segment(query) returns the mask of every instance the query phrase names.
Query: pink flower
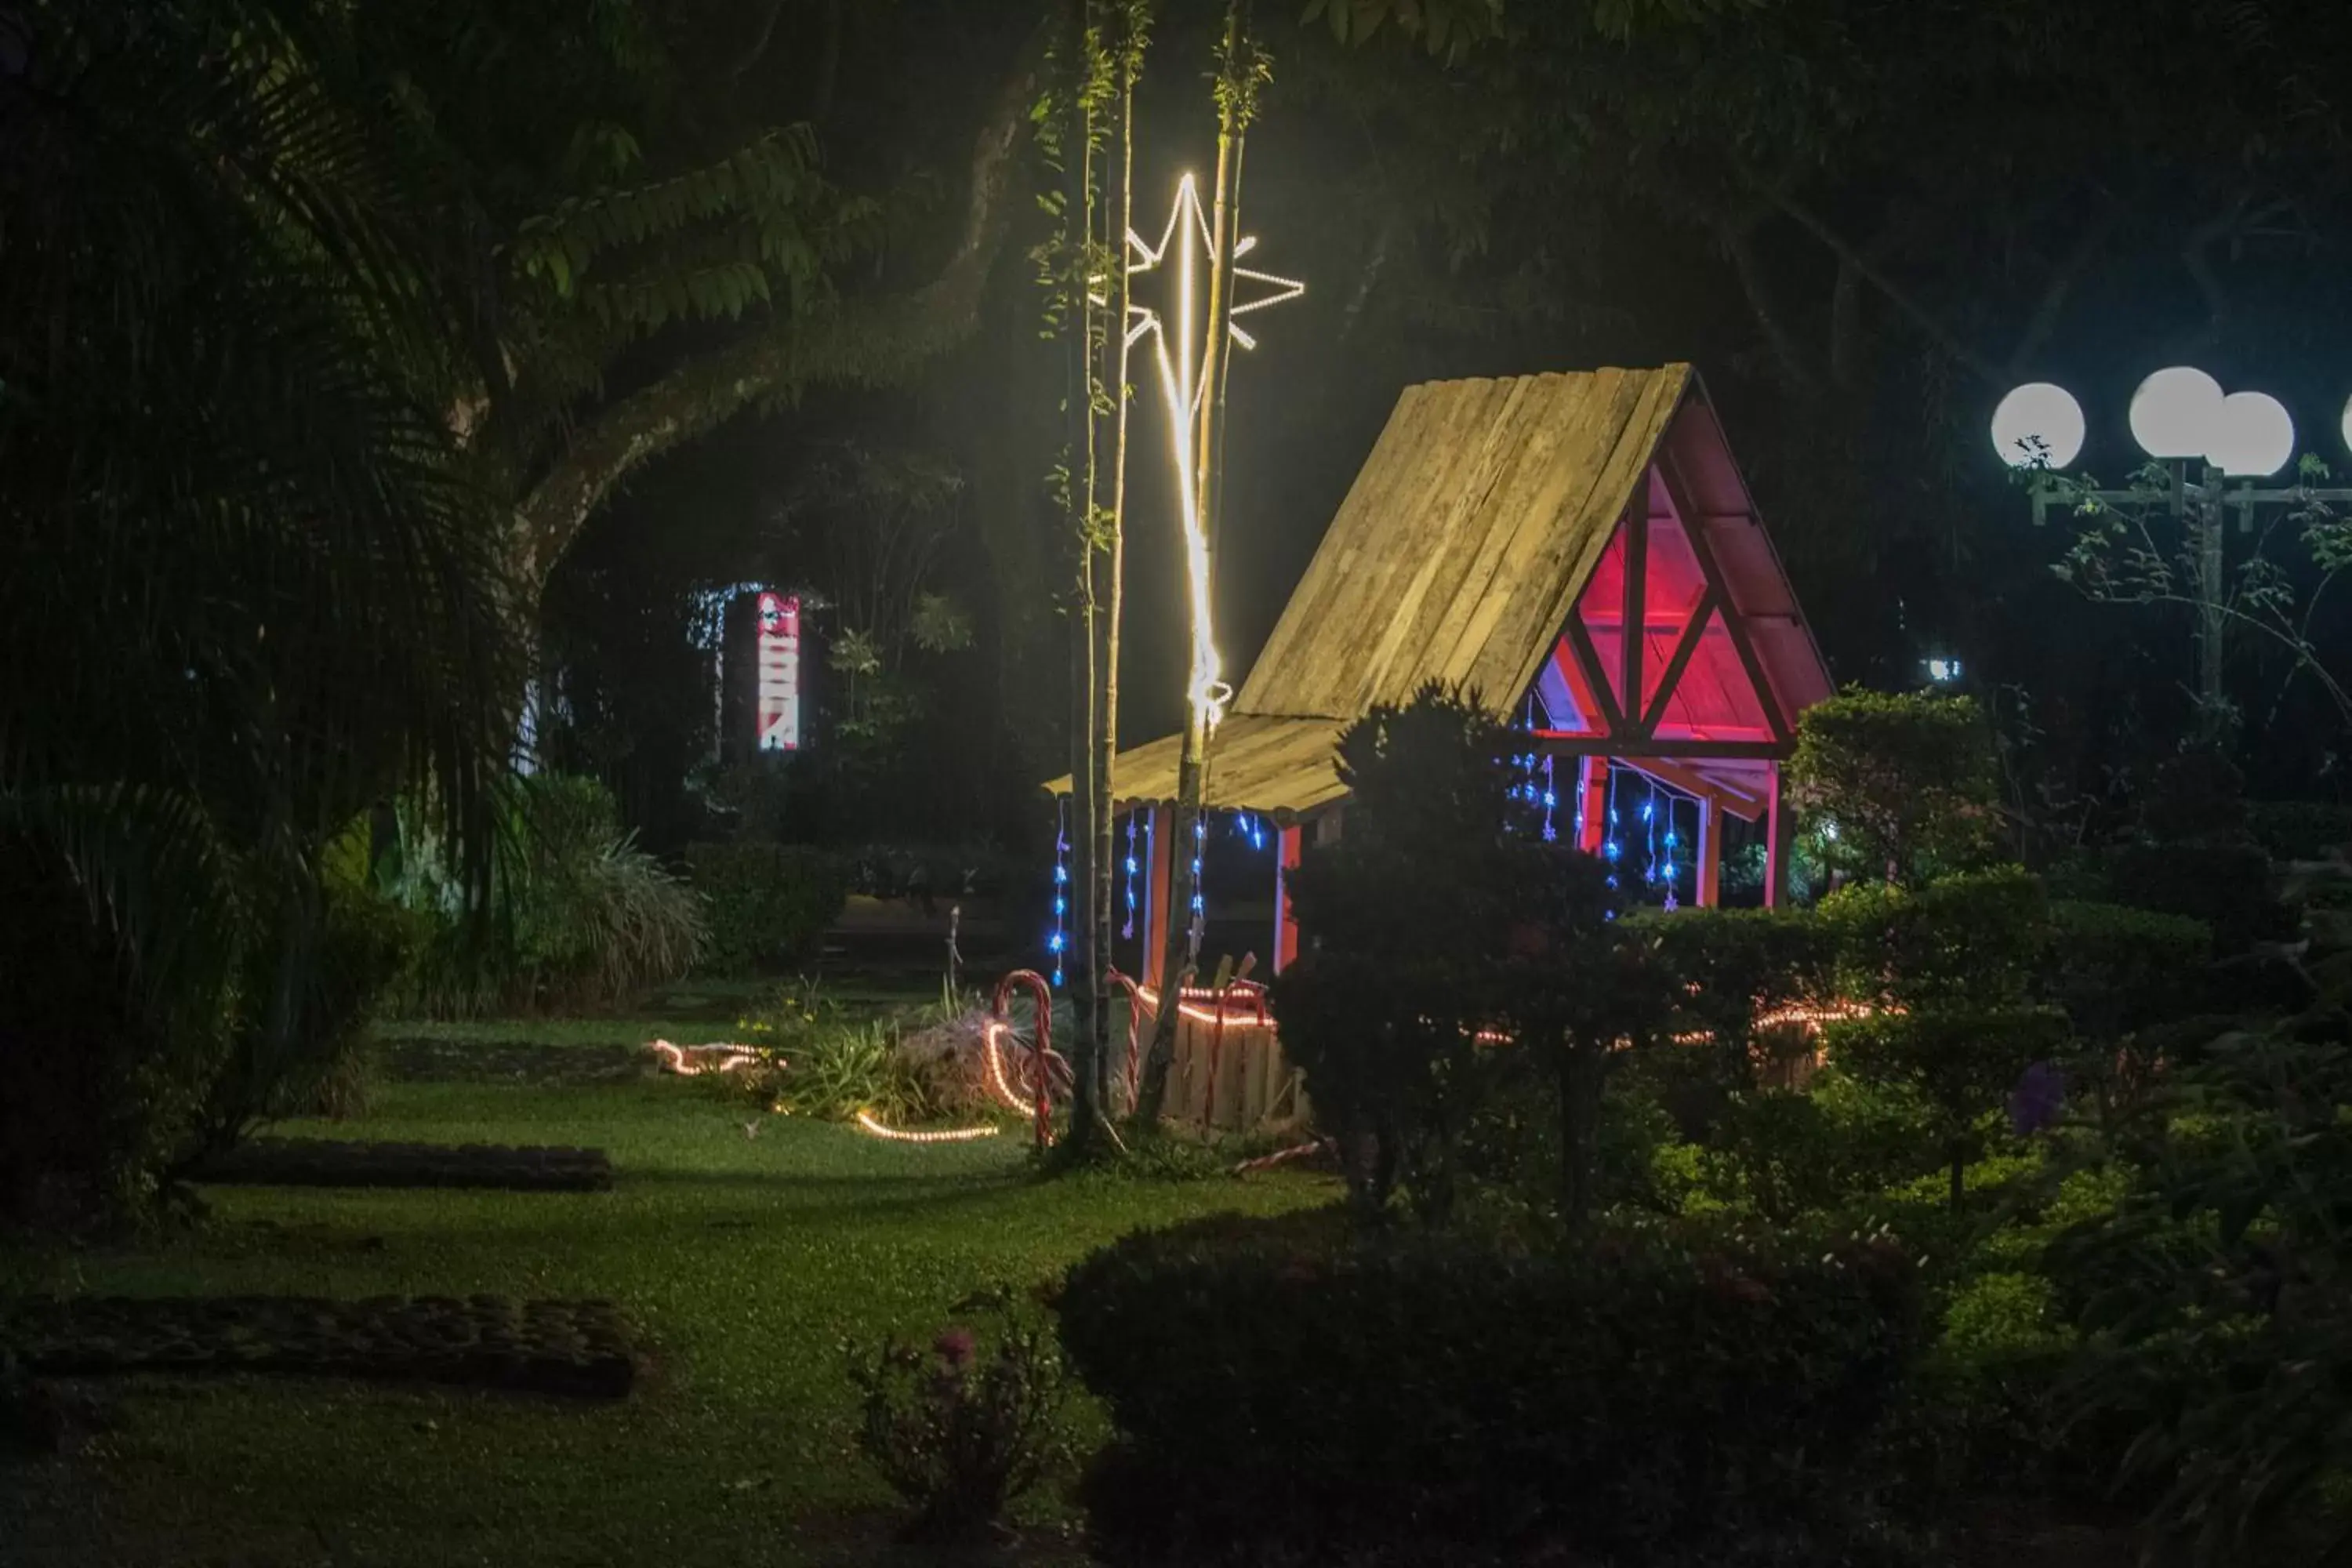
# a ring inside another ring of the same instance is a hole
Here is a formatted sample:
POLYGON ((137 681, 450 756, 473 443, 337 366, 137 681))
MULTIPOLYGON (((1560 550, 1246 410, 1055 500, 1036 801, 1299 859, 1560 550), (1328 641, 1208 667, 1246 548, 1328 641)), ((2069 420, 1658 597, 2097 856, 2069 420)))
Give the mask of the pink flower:
POLYGON ((935 1342, 934 1349, 945 1364, 951 1369, 960 1371, 970 1365, 973 1359, 976 1348, 974 1337, 968 1329, 955 1327, 943 1331, 935 1342))

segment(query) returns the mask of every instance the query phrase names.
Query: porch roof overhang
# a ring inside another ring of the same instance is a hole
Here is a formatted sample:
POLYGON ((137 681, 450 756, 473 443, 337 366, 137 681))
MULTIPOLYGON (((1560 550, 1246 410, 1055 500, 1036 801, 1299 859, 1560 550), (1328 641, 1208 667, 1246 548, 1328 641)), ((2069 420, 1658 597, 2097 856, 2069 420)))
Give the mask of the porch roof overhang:
MULTIPOLYGON (((1202 804, 1210 809, 1253 811, 1287 826, 1343 799, 1347 793, 1336 767, 1337 744, 1350 720, 1236 713, 1227 717, 1210 740, 1202 804)), ((1175 802, 1183 736, 1181 731, 1118 753, 1113 767, 1113 795, 1118 809, 1175 802)), ((1045 786, 1055 796, 1068 795, 1073 783, 1066 773, 1045 786)))

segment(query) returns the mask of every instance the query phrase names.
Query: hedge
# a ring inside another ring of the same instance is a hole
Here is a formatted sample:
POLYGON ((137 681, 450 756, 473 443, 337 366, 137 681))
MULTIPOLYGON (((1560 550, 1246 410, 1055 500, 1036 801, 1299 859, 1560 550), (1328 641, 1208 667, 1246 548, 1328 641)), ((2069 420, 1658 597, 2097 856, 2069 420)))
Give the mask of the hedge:
POLYGON ((1534 1548, 1635 1556, 1776 1525, 1837 1500, 1843 1471, 1871 1435, 1921 1348, 1918 1284, 1911 1263, 1891 1241, 1789 1237, 1771 1242, 1657 1233, 1612 1235, 1575 1256, 1543 1255, 1456 1233, 1417 1232, 1358 1243, 1329 1212, 1265 1222, 1228 1216, 1128 1237, 1077 1264, 1058 1301, 1065 1348, 1117 1429, 1081 1486, 1094 1547, 1108 1562, 1302 1560, 1416 1541, 1444 1554, 1534 1548))
POLYGON ((689 879, 707 901, 709 930, 708 960, 714 972, 732 975, 754 974, 800 962, 815 955, 824 933, 845 908, 849 889, 846 870, 835 857, 812 848, 767 843, 697 843, 686 850, 689 879))

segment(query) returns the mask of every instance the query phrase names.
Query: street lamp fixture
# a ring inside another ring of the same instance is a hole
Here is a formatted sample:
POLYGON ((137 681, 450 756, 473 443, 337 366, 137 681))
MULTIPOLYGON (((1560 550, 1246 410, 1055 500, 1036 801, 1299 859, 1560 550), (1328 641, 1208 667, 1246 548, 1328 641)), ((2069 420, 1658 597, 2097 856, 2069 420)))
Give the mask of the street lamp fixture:
POLYGON ((2004 397, 1992 414, 1991 429, 1996 450, 2014 468, 2042 467, 2062 469, 2071 466, 2082 448, 2086 426, 2081 405, 2070 393, 2050 382, 2038 382, 2018 386, 2004 397))
MULTIPOLYGON (((2257 510, 2352 502, 2352 489, 2257 486, 2250 481, 2276 474, 2293 459, 2296 434, 2292 416, 2276 398, 2256 391, 2225 392, 2213 376, 2192 367, 2173 365, 2144 379, 2132 397, 2128 417, 2134 438, 2169 475, 2168 510, 2189 532, 2196 548, 2200 721, 2209 739, 2219 737, 2225 714, 2221 657, 2227 606, 2225 516, 2236 512, 2242 532, 2251 531, 2257 510)), ((2080 452, 2085 421, 2074 396, 2051 383, 2033 383, 2010 392, 1993 412, 1992 435, 1997 450, 2011 468, 2045 476, 2065 469, 2080 452)), ((2046 477, 2031 480, 2034 520, 2039 524, 2053 502, 2095 511, 2149 501, 2147 492, 2059 485, 2046 477)), ((2352 402, 2347 402, 2340 423, 2347 445, 2352 447, 2352 402)))

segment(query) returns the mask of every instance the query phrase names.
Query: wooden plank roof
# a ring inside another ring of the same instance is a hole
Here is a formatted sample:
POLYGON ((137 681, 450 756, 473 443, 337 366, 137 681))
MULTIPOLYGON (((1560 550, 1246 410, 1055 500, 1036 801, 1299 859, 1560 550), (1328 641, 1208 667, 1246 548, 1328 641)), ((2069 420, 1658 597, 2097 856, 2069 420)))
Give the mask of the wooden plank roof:
POLYGON ((1403 705, 1432 680, 1473 690, 1497 714, 1506 716, 1532 683, 1692 381, 1690 366, 1674 363, 1655 370, 1613 370, 1423 384, 1406 389, 1232 708, 1238 714, 1355 718, 1376 705, 1403 705))
MULTIPOLYGON (((1829 680, 1689 364, 1426 383, 1405 389, 1211 745, 1204 804, 1292 819, 1345 797, 1333 763, 1337 738, 1373 706, 1406 704, 1430 682, 1475 693, 1489 710, 1507 721, 1532 686, 1630 507, 1649 505, 1648 474, 1654 460, 1674 461, 1701 492, 1692 523, 1743 545, 1733 609, 1775 629, 1762 658, 1787 713, 1827 695, 1829 680)), ((1114 763, 1114 791, 1122 805, 1174 799, 1181 735, 1122 752, 1114 763)), ((1067 774, 1045 786, 1058 795, 1071 788, 1067 774)))

